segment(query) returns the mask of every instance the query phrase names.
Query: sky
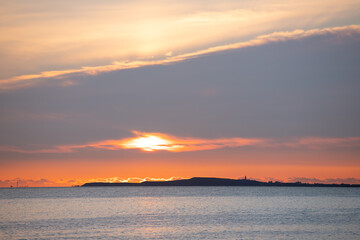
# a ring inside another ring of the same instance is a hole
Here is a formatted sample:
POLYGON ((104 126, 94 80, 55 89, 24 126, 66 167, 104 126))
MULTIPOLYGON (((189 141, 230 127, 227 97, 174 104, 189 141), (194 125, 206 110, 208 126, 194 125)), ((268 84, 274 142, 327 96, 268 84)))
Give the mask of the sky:
POLYGON ((197 177, 247 178, 264 181, 294 181, 328 183, 360 183, 360 0, 332 0, 250 0, 237 1, 193 0, 152 1, 132 0, 80 0, 76 1, 62 0, 0 0, 0 188, 17 185, 35 187, 76 185, 94 181, 117 182, 139 182, 147 180, 167 180, 197 177))

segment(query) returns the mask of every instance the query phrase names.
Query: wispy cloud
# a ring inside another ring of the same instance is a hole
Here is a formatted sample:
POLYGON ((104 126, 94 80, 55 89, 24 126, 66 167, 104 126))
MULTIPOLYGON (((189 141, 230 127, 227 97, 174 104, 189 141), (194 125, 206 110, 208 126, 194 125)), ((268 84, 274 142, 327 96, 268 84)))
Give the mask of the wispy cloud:
POLYGON ((141 149, 145 151, 151 151, 162 150, 174 152, 195 151, 208 150, 221 148, 228 147, 236 147, 257 145, 264 142, 264 139, 238 138, 230 138, 210 139, 188 138, 182 138, 164 134, 158 133, 150 133, 134 132, 136 135, 136 137, 123 140, 120 144, 121 147, 127 149, 141 149))
POLYGON ((27 73, 47 72, 49 70, 74 69, 81 69, 81 66, 100 66, 116 61, 155 58, 162 57, 171 51, 175 55, 224 44, 248 40, 254 37, 276 31, 284 31, 296 29, 311 29, 345 24, 358 23, 359 0, 343 0, 340 5, 336 0, 314 1, 310 0, 296 1, 283 0, 271 1, 264 0, 246 1, 225 0, 221 1, 189 1, 176 0, 170 1, 159 0, 149 1, 144 0, 128 1, 85 2, 51 1, 40 0, 33 2, 24 1, 20 4, 13 1, 2 1, 0 13, 1 17, 0 33, 0 66, 5 66, 0 73, 0 79, 27 73))
POLYGON ((163 151, 176 152, 199 151, 210 150, 224 148, 230 148, 250 146, 262 148, 272 148, 276 147, 285 148, 301 148, 316 149, 340 147, 355 148, 360 148, 360 137, 330 138, 311 137, 288 139, 285 140, 281 139, 257 138, 242 138, 238 137, 232 138, 218 138, 214 139, 196 138, 187 137, 189 138, 178 137, 162 133, 152 133, 133 131, 135 137, 123 139, 113 139, 87 143, 76 145, 59 145, 52 148, 44 149, 36 149, 29 150, 20 148, 16 146, 12 146, 6 145, 0 146, 0 151, 7 152, 15 152, 27 154, 42 153, 71 153, 79 149, 89 148, 96 149, 107 150, 138 149, 146 152, 163 151))
MULTIPOLYGON (((43 149, 29 150, 20 148, 20 147, 8 145, 4 145, 0 146, 0 151, 5 152, 14 152, 27 154, 42 153, 69 153, 74 152, 74 149, 79 148, 81 148, 80 145, 68 146, 56 146, 52 148, 47 149, 43 149)), ((83 147, 86 147, 86 145, 83 145, 83 147)))
POLYGON ((105 72, 116 71, 120 70, 138 68, 146 66, 170 64, 201 56, 208 54, 229 50, 249 47, 253 47, 276 42, 307 38, 307 37, 330 34, 335 35, 356 35, 360 34, 360 25, 351 25, 351 26, 307 30, 297 29, 299 30, 280 32, 275 32, 271 34, 262 35, 248 41, 240 42, 233 44, 222 45, 179 55, 167 54, 167 57, 163 59, 153 60, 127 61, 120 62, 116 61, 111 64, 93 67, 84 67, 77 69, 72 69, 56 71, 46 71, 38 74, 22 75, 6 79, 0 80, 0 90, 12 89, 33 86, 42 82, 41 80, 56 79, 60 81, 68 81, 67 77, 79 75, 93 75, 105 72))
POLYGON ((229 147, 236 147, 257 145, 266 141, 262 139, 240 138, 230 138, 210 139, 188 138, 182 138, 160 133, 146 133, 134 131, 135 137, 131 138, 114 140, 106 140, 78 145, 62 145, 47 149, 27 150, 14 146, 0 146, 0 151, 16 152, 21 153, 71 153, 78 149, 88 148, 109 150, 132 149, 138 149, 149 152, 158 151, 160 150, 174 152, 195 151, 208 150, 229 147))
POLYGON ((337 138, 325 138, 313 137, 309 137, 307 138, 303 138, 298 140, 295 144, 299 145, 308 146, 331 146, 350 147, 360 147, 360 138, 358 137, 337 138))
POLYGON ((274 140, 270 142, 267 142, 265 145, 269 147, 274 147, 297 148, 320 149, 331 148, 337 148, 341 147, 352 148, 359 148, 360 146, 360 137, 349 137, 335 138, 313 137, 302 137, 304 138, 299 138, 280 140, 274 140))

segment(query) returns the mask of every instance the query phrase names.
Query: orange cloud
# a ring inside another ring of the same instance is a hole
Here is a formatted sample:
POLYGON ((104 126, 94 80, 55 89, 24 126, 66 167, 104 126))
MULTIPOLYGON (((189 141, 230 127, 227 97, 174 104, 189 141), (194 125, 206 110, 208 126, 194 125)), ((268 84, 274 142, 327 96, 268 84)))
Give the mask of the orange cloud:
POLYGON ((111 150, 126 149, 138 149, 151 152, 161 150, 173 152, 195 151, 217 149, 227 147, 235 147, 256 145, 264 142, 266 140, 260 139, 238 138, 205 139, 191 138, 182 138, 160 133, 146 133, 134 131, 135 136, 137 137, 119 140, 108 140, 91 143, 83 145, 65 146, 61 146, 55 149, 71 150, 72 149, 88 147, 111 150))
POLYGON ((255 145, 259 144, 264 142, 266 140, 260 139, 238 138, 207 139, 189 138, 181 138, 159 133, 150 133, 134 132, 137 136, 134 138, 125 139, 119 143, 122 148, 135 149, 140 149, 146 151, 164 150, 173 152, 194 151, 206 150, 222 148, 227 147, 235 147, 255 145))
POLYGON ((161 57, 171 52, 187 52, 221 44, 227 42, 243 41, 265 33, 301 28, 306 29, 333 24, 337 26, 340 22, 356 22, 358 0, 343 0, 340 4, 334 0, 310 1, 312 0, 295 1, 279 0, 275 2, 263 0, 243 2, 230 0, 208 2, 204 5, 202 1, 168 1, 158 0, 150 1, 140 0, 138 1, 108 1, 104 2, 92 1, 87 3, 62 1, 60 7, 57 1, 44 4, 40 0, 31 3, 18 4, 12 0, 1 4, 2 23, 0 27, 0 61, 3 66, 10 66, 1 70, 2 79, 19 74, 19 70, 30 73, 46 71, 48 66, 53 66, 56 70, 73 68, 69 66, 101 65, 109 63, 115 60, 155 58, 161 57))
POLYGON ((66 76, 83 75, 85 74, 92 75, 104 72, 116 71, 120 70, 136 68, 147 66, 169 64, 178 62, 208 54, 234 49, 238 49, 263 45, 275 42, 286 41, 305 38, 312 36, 329 34, 342 35, 360 34, 360 25, 351 25, 349 26, 307 30, 298 29, 293 31, 275 32, 271 34, 263 35, 257 37, 251 40, 237 43, 218 46, 184 54, 174 55, 172 51, 171 54, 166 54, 167 58, 156 60, 126 61, 121 62, 116 61, 111 64, 101 66, 89 67, 84 67, 77 69, 72 69, 56 71, 46 71, 39 74, 23 75, 14 77, 7 79, 0 80, 0 90, 14 89, 19 88, 32 86, 38 84, 40 79, 45 79, 54 78, 60 80, 66 76))
POLYGON ((174 152, 195 151, 217 149, 227 147, 236 147, 256 145, 263 143, 266 140, 262 139, 240 138, 201 139, 195 138, 182 138, 160 133, 146 133, 134 131, 136 137, 132 138, 116 140, 107 140, 77 145, 65 145, 55 146, 55 148, 35 150, 25 150, 15 146, 0 146, 0 151, 6 151, 24 153, 69 153, 82 148, 91 148, 111 150, 130 149, 139 149, 145 151, 158 151, 160 150, 174 152))
POLYGON ((5 145, 0 147, 0 151, 15 152, 28 154, 37 153, 70 153, 75 151, 78 149, 89 148, 109 150, 134 149, 138 149, 146 152, 161 151, 178 152, 197 151, 210 150, 229 147, 234 148, 234 147, 253 146, 264 148, 272 147, 293 148, 311 148, 348 147, 360 147, 360 137, 332 138, 308 137, 305 138, 283 140, 259 138, 220 138, 214 139, 188 138, 183 138, 161 133, 149 133, 134 131, 135 137, 125 139, 107 140, 76 145, 60 145, 47 149, 28 150, 13 146, 5 145))

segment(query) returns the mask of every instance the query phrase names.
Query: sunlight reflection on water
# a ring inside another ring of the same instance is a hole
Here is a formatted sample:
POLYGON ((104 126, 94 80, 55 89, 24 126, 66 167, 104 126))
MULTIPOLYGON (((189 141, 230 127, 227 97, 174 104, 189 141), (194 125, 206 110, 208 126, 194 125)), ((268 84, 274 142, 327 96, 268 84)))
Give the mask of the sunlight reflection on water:
POLYGON ((355 239, 360 238, 360 189, 336 188, 240 187, 98 187, 94 188, 38 188, 16 189, 0 189, 0 239, 141 239, 355 239))

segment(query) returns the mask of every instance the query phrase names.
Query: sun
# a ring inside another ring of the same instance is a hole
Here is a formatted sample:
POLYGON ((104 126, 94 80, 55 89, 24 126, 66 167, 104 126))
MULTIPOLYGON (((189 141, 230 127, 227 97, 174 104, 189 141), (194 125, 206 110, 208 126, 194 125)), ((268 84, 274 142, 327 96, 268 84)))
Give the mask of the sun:
POLYGON ((137 148, 141 149, 145 151, 166 150, 170 150, 172 147, 172 142, 158 136, 152 135, 146 135, 137 138, 131 139, 122 144, 124 148, 137 148))

